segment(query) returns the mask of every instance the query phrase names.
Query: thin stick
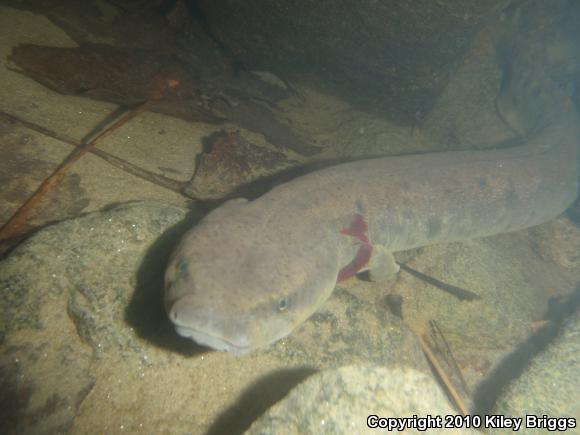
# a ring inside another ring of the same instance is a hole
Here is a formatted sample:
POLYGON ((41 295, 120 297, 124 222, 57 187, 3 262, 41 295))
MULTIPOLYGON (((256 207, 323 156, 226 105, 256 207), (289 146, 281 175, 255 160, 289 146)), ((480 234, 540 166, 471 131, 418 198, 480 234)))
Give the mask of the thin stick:
POLYGON ((430 320, 429 323, 432 330, 432 337, 435 342, 436 339, 436 348, 446 361, 447 363, 458 378, 464 391, 468 394, 469 390, 458 364, 444 335, 438 325, 434 320, 430 320), (444 350, 440 348, 440 344, 444 345, 444 350))
POLYGON ((62 180, 71 166, 88 152, 98 143, 146 109, 150 102, 147 101, 121 115, 116 121, 97 135, 83 146, 75 149, 69 155, 56 169, 37 189, 33 194, 0 229, 0 241, 15 237, 21 232, 32 211, 48 191, 49 191, 62 180))
MULTIPOLYGON (((176 180, 148 171, 98 148, 92 148, 87 151, 95 155, 115 167, 144 180, 183 195, 183 188, 187 183, 176 180)), ((0 111, 0 117, 34 131, 62 142, 77 147, 82 147, 83 144, 68 136, 19 118, 13 115, 0 111)))
POLYGON ((456 389, 452 384, 449 378, 443 369, 441 365, 435 356, 431 349, 424 340, 419 334, 414 334, 416 335, 423 350, 429 361, 434 368, 438 375, 442 381, 447 391, 454 403, 457 408, 464 416, 468 414, 468 410, 456 389))

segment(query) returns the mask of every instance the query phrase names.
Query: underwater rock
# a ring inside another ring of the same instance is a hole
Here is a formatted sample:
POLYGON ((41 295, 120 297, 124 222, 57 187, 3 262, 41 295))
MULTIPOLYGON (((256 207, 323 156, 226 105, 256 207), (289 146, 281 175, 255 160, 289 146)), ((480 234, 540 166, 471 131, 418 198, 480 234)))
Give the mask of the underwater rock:
POLYGON ((572 207, 567 213, 572 219, 562 217, 531 230, 533 235, 532 242, 533 249, 546 261, 551 261, 563 268, 572 272, 580 270, 580 232, 576 229, 580 226, 574 222, 572 214, 573 210, 572 207))
MULTIPOLYGON (((244 433, 248 435, 275 433, 319 433, 350 434, 375 433, 378 429, 367 427, 368 415, 374 415, 385 418, 408 417, 410 422, 417 421, 413 416, 419 417, 456 414, 444 394, 431 375, 410 368, 362 366, 348 366, 337 369, 324 371, 312 376, 294 388, 284 399, 273 406, 244 433)), ((474 431, 451 429, 431 429, 428 433, 478 433, 474 431)), ((405 433, 417 434, 424 432, 410 427, 405 433)))
POLYGON ((220 131, 208 138, 205 152, 200 156, 194 176, 183 191, 190 197, 203 200, 223 198, 259 178, 271 175, 298 164, 298 161, 289 159, 282 152, 270 150, 266 148, 257 146, 241 135, 239 131, 220 131))
MULTIPOLYGON (((8 290, 0 303, 0 329, 8 335, 24 330, 41 330, 52 327, 55 323, 45 310, 51 299, 61 299, 62 308, 72 320, 80 337, 97 354, 112 348, 119 352, 136 347, 133 332, 119 328, 131 314, 128 309, 134 295, 129 289, 142 287, 147 281, 145 274, 151 274, 153 268, 162 276, 164 265, 153 267, 147 262, 147 254, 153 244, 159 245, 163 243, 159 238, 162 233, 184 219, 186 210, 168 205, 150 202, 128 204, 105 211, 91 214, 47 227, 31 237, 15 249, 7 259, 1 263, 0 280, 3 289, 8 290)), ((148 282, 157 285, 157 296, 160 304, 162 282, 148 282)), ((140 318, 147 318, 150 313, 140 312, 140 318)))
POLYGON ((417 111, 428 112, 447 82, 447 78, 470 45, 478 31, 507 5, 508 1, 469 2, 450 0, 441 5, 426 1, 405 2, 387 1, 316 1, 253 0, 240 3, 221 0, 204 0, 197 3, 212 35, 245 66, 305 77, 316 75, 322 78, 326 86, 359 106, 374 107, 396 119, 406 121, 413 120, 417 111))
POLYGON ((535 415, 539 416, 575 418, 577 422, 580 422, 580 320, 580 311, 578 311, 564 323, 557 338, 549 345, 547 349, 535 357, 522 374, 508 387, 503 395, 496 404, 494 413, 515 416, 535 415))
MULTIPOLYGON (((134 354, 141 347, 132 329, 125 324, 129 302, 134 296, 129 290, 139 282, 136 271, 148 250, 163 231, 184 218, 185 211, 175 207, 151 203, 129 205, 63 222, 40 231, 16 248, 0 265, 0 328, 2 339, 2 351, 0 355, 0 380, 2 387, 0 394, 0 433, 54 433, 68 431, 82 403, 97 381, 90 368, 102 352, 112 351, 122 355, 134 354)), ((146 311, 147 304, 140 304, 142 322, 151 321, 151 312, 146 311)))

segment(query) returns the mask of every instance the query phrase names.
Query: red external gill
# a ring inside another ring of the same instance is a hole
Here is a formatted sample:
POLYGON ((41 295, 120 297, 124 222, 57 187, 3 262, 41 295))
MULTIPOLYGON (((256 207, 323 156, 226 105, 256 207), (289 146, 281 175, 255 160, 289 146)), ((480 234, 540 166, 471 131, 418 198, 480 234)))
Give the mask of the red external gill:
POLYGON ((370 260, 372 252, 372 246, 369 242, 368 233, 368 226, 363 217, 363 216, 357 213, 348 228, 343 228, 340 232, 341 234, 353 237, 360 242, 360 246, 355 256, 350 263, 342 268, 339 272, 337 279, 337 283, 345 280, 356 275, 370 260))

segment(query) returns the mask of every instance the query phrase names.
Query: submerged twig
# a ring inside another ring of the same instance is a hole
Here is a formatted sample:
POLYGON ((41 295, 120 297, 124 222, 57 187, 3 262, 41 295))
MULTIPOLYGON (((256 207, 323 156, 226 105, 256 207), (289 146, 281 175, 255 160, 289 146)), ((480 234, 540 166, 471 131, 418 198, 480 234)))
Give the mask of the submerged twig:
POLYGON ((424 353, 443 384, 444 388, 456 407, 463 416, 468 415, 469 411, 463 400, 439 361, 435 354, 427 343, 419 334, 415 334, 424 353))
POLYGON ((467 385, 457 362, 445 337, 443 333, 437 324, 434 320, 430 320, 429 324, 431 328, 431 336, 439 352, 444 358, 448 365, 453 371, 456 375, 460 382, 461 386, 466 393, 469 393, 469 389, 467 385))
POLYGON ((41 185, 37 189, 33 194, 0 229, 0 241, 12 238, 17 236, 26 222, 34 208, 50 190, 62 180, 71 166, 93 148, 97 144, 143 111, 150 105, 148 100, 134 108, 126 112, 108 127, 100 132, 84 145, 73 150, 69 155, 41 185))
MULTIPOLYGON (((186 183, 163 176, 144 169, 98 148, 94 147, 87 151, 104 160, 110 164, 128 173, 144 180, 155 184, 172 191, 182 194, 182 190, 186 183)), ((66 135, 54 131, 19 118, 13 115, 0 111, 0 117, 34 131, 62 142, 77 147, 83 147, 82 143, 66 135)))

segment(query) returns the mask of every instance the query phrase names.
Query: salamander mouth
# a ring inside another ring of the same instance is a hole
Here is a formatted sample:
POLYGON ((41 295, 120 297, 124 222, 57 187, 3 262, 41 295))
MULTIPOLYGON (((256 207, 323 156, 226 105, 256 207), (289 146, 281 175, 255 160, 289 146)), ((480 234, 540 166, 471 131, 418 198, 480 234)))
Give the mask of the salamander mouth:
POLYGON ((244 355, 250 352, 252 348, 248 343, 247 337, 239 337, 244 344, 237 344, 216 335, 214 335, 188 327, 176 324, 175 329, 178 334, 184 337, 190 338, 198 344, 220 351, 228 352, 238 356, 244 355))
POLYGON ((179 335, 191 339, 198 344, 220 351, 224 351, 239 355, 245 354, 252 350, 248 333, 238 326, 229 333, 223 329, 222 322, 216 321, 216 315, 210 310, 204 310, 203 315, 193 303, 193 298, 189 296, 185 296, 173 301, 166 301, 166 305, 168 316, 173 324, 176 331, 179 335))

